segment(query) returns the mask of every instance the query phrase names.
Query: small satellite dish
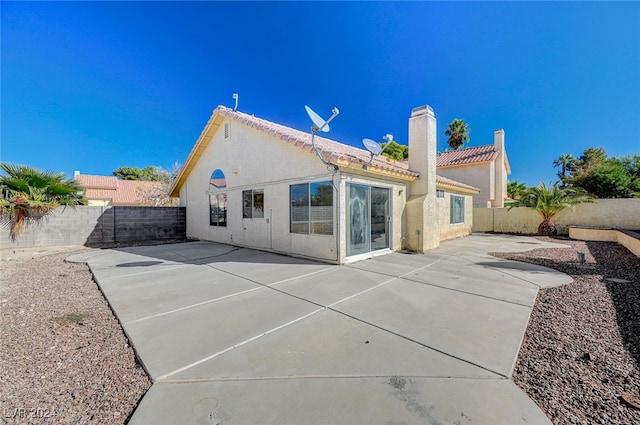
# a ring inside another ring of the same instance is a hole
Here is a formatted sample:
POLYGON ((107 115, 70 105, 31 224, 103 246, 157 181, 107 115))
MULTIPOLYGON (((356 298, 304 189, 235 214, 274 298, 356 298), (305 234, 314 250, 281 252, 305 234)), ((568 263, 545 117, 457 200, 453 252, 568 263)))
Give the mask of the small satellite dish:
POLYGON ((305 105, 305 109, 309 117, 312 121, 317 130, 318 131, 329 132, 330 129, 328 123, 309 107, 305 105))
POLYGON ((379 155, 382 151, 381 145, 371 139, 365 138, 361 141, 365 147, 371 154, 375 155, 379 155))

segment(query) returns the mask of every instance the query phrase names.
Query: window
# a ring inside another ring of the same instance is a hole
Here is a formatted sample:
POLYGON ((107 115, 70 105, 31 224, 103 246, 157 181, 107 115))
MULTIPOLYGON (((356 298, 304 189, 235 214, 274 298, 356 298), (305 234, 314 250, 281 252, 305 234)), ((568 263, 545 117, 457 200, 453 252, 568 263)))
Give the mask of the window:
POLYGON ((243 218, 264 218, 264 189, 259 190, 249 190, 243 191, 243 218))
POLYGON ((219 194, 210 194, 210 226, 222 226, 226 227, 227 223, 227 195, 223 193, 219 194))
POLYGON ((452 195, 450 199, 450 224, 459 224, 464 223, 464 197, 452 195))
POLYGON ((212 174, 210 178, 210 190, 221 189, 227 188, 226 187, 226 179, 224 174, 220 169, 216 169, 212 174))
POLYGON ((332 182, 316 182, 314 183, 297 184, 290 186, 290 233, 296 233, 333 235, 333 186, 332 182))
POLYGON ((436 197, 439 198, 443 199, 445 198, 445 194, 444 190, 437 189, 436 192, 436 197))

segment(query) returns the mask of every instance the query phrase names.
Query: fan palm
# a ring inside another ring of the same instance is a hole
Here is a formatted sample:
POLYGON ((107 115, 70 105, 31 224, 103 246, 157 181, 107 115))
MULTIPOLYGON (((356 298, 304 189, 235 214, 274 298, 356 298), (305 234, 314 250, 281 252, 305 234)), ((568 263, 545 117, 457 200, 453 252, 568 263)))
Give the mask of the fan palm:
POLYGON ((83 188, 74 181, 64 179, 64 174, 42 171, 28 166, 0 163, 0 168, 5 174, 0 176, 0 213, 3 223, 10 226, 10 236, 13 241, 22 234, 26 222, 37 221, 48 215, 61 205, 71 206, 87 204, 82 194, 83 188))
POLYGON ((525 183, 517 182, 519 181, 515 180, 507 183, 507 195, 510 199, 515 200, 521 198, 524 193, 526 192, 527 188, 525 183))
POLYGON ((464 143, 469 141, 469 129, 466 123, 461 119, 456 118, 450 123, 448 128, 445 132, 446 135, 449 136, 448 143, 452 149, 456 150, 462 147, 464 143))
POLYGON ((596 202, 596 199, 581 188, 562 188, 557 184, 547 186, 543 181, 539 186, 530 188, 514 203, 508 209, 521 206, 534 209, 542 218, 543 220, 538 227, 538 234, 546 235, 550 235, 556 232, 555 224, 551 221, 554 216, 566 208, 574 209, 576 204, 587 202, 596 202))
POLYGON ((558 159, 554 160, 553 165, 555 167, 561 167, 561 171, 558 172, 558 176, 564 185, 567 179, 567 172, 571 172, 575 167, 577 163, 577 159, 572 156, 572 154, 562 154, 558 159))

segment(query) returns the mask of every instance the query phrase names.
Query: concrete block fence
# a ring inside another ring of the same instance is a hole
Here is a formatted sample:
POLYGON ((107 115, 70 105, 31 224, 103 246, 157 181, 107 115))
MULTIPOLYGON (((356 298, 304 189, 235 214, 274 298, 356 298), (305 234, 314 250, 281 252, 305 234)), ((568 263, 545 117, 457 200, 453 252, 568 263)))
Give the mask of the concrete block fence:
POLYGON ((5 225, 0 231, 0 249, 53 246, 80 245, 96 247, 109 247, 151 242, 186 239, 186 207, 140 207, 118 206, 81 206, 74 208, 60 208, 37 224, 27 224, 22 235, 13 242, 9 236, 9 228, 5 225))

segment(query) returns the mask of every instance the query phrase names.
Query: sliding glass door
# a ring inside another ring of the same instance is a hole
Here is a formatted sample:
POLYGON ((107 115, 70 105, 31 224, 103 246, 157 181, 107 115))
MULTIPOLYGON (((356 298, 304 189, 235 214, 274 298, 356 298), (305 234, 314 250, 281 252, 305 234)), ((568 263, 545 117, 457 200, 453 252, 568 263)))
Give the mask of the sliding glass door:
POLYGON ((390 221, 389 216, 390 212, 389 197, 390 193, 389 189, 357 184, 347 184, 347 256, 352 256, 382 249, 389 248, 390 221))

